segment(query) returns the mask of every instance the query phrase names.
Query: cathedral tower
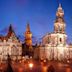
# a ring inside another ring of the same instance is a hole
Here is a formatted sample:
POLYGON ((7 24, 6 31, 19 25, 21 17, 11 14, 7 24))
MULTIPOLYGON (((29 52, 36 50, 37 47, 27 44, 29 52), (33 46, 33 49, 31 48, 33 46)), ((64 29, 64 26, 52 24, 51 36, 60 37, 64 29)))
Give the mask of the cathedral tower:
POLYGON ((33 52, 32 41, 32 31, 31 33, 29 23, 27 23, 26 30, 24 34, 25 38, 23 46, 24 47, 23 52, 24 57, 26 55, 28 55, 29 57, 32 56, 33 56, 33 52))
POLYGON ((65 32, 65 29, 66 25, 64 19, 64 12, 61 6, 61 5, 60 3, 56 13, 56 19, 54 25, 54 34, 56 34, 55 39, 54 41, 56 42, 53 42, 57 45, 63 44, 61 45, 66 45, 66 42, 67 36, 65 32))
POLYGON ((32 46, 32 32, 31 34, 29 23, 28 23, 26 28, 25 37, 25 44, 29 46, 32 46))
POLYGON ((54 32, 57 33, 65 33, 65 28, 66 24, 65 26, 64 16, 64 12, 61 6, 61 5, 60 3, 56 13, 56 19, 54 25, 54 32))

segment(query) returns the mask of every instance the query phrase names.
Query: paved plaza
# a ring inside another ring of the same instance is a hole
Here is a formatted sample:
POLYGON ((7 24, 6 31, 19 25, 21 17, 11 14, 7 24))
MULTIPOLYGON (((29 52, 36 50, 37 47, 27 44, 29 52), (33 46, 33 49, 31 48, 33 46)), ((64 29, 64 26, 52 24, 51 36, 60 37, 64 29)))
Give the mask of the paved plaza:
MULTIPOLYGON (((54 69, 54 72, 72 72, 72 63, 66 63, 55 61, 51 61, 45 62, 47 63, 36 61, 31 62, 33 63, 33 67, 31 68, 29 67, 29 63, 27 62, 12 62, 11 66, 14 72, 48 72, 49 66, 51 66, 52 65, 54 69)), ((8 64, 4 63, 0 65, 0 72, 2 72, 6 71, 7 65, 8 64)))

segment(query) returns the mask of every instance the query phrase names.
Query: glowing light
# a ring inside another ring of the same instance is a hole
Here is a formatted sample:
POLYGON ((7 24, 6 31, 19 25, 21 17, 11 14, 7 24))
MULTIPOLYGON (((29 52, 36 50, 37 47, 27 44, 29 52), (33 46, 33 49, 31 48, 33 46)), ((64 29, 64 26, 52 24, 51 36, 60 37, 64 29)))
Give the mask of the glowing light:
POLYGON ((33 63, 29 63, 29 67, 32 68, 33 68, 33 63))
POLYGON ((67 60, 67 63, 69 63, 69 60, 67 60))
POLYGON ((42 70, 43 68, 43 72, 47 72, 47 66, 43 66, 42 70))
POLYGON ((46 62, 46 60, 43 61, 46 62))

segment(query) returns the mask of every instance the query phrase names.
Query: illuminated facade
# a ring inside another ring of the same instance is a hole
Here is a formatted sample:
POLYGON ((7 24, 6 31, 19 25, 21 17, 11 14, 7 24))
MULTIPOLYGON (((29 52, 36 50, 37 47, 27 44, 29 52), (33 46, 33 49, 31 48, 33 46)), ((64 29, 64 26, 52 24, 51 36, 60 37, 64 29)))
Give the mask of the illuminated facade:
POLYGON ((31 33, 29 24, 27 24, 25 35, 25 44, 29 46, 32 46, 32 33, 31 33))
POLYGON ((19 59, 22 54, 22 44, 21 43, 15 34, 15 32, 13 30, 12 26, 10 24, 8 32, 6 36, 0 36, 0 60, 7 60, 8 55, 11 55, 9 56, 13 59, 19 59))
POLYGON ((61 6, 61 5, 60 3, 56 13, 56 19, 54 23, 54 32, 52 33, 47 34, 43 37, 42 42, 42 46, 40 48, 40 58, 46 58, 50 60, 54 59, 57 60, 71 59, 72 57, 72 45, 68 45, 66 41, 67 40, 67 36, 65 31, 66 25, 64 19, 64 12, 61 6))
POLYGON ((24 37, 25 37, 24 42, 22 45, 22 56, 30 56, 28 57, 33 56, 33 51, 32 38, 32 33, 30 29, 29 23, 27 23, 26 32, 25 30, 24 37))
POLYGON ((67 35, 65 31, 66 25, 64 19, 64 12, 61 6, 61 5, 60 3, 56 13, 56 18, 54 24, 54 31, 51 33, 46 34, 42 39, 42 43, 39 45, 33 46, 32 43, 32 32, 30 30, 29 22, 27 25, 26 30, 24 34, 25 40, 24 38, 24 43, 21 43, 17 37, 11 25, 10 26, 8 32, 6 36, 0 36, 0 60, 6 60, 8 55, 11 55, 9 56, 13 59, 18 59, 22 56, 20 55, 24 56, 28 55, 26 56, 31 56, 33 57, 34 55, 34 58, 40 57, 41 58, 47 58, 49 60, 53 60, 51 59, 58 60, 65 60, 72 59, 72 44, 68 45, 66 41, 67 41, 67 35))

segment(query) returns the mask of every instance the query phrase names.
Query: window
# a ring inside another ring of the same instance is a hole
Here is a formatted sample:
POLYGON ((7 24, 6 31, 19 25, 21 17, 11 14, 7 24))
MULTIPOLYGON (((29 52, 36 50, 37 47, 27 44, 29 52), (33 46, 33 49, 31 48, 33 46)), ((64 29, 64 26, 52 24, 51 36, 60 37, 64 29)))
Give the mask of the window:
POLYGON ((60 37, 60 42, 62 42, 62 39, 60 37))

